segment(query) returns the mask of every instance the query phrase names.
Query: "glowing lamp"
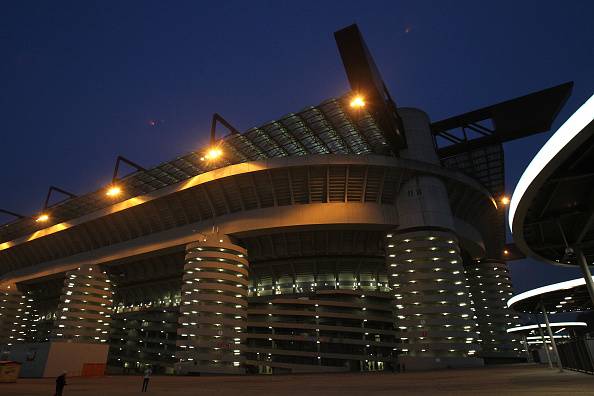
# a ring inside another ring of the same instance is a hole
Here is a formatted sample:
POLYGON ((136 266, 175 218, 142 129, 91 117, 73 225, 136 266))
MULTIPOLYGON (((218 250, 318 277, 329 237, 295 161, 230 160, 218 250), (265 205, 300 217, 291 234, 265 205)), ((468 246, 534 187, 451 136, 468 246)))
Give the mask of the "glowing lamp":
POLYGON ((510 202, 510 198, 507 196, 502 196, 500 200, 501 204, 504 205, 508 205, 510 202))
POLYGON ((112 186, 107 190, 106 195, 112 197, 118 196, 122 191, 120 187, 113 185, 115 186, 112 186))
POLYGON ((43 213, 39 215, 35 221, 38 222, 45 222, 49 220, 49 215, 45 213, 43 213))
POLYGON ((218 148, 215 147, 208 150, 205 156, 206 159, 210 160, 214 160, 218 158, 222 155, 222 150, 218 148))
POLYGON ((351 100, 350 105, 353 108, 361 108, 365 107, 366 104, 364 98, 361 96, 356 96, 351 100))

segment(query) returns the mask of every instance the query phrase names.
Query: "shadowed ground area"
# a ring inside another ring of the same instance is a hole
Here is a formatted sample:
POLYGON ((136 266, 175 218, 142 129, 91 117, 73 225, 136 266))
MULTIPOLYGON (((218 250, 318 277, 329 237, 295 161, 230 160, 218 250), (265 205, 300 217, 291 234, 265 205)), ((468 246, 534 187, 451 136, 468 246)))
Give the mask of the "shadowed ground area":
MULTIPOLYGON (((327 375, 323 374, 311 375, 225 377, 152 377, 148 394, 157 395, 213 395, 217 396, 258 395, 375 395, 484 395, 594 395, 594 376, 568 371, 561 373, 541 366, 531 365, 510 365, 491 368, 396 374, 386 373, 376 373, 363 374, 355 373, 327 375)), ((115 396, 140 393, 142 378, 130 376, 114 376, 98 378, 71 378, 63 396, 94 395, 104 395, 115 396)), ((53 379, 21 379, 17 384, 0 384, 0 394, 4 396, 52 395, 54 383, 53 379)))

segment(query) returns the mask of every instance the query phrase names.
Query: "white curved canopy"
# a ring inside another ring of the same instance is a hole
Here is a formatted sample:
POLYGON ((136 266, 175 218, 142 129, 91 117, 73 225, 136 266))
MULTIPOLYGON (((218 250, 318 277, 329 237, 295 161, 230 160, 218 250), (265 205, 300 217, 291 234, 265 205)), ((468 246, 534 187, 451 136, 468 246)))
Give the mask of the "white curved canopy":
MULTIPOLYGON (((517 209, 520 202, 532 183, 540 176, 547 177, 542 173, 552 163, 555 158, 563 149, 571 141, 589 124, 594 120, 594 94, 559 128, 540 150, 530 163, 522 175, 516 187, 512 196, 509 208, 509 226, 513 233, 513 224, 517 209)), ((555 169, 550 169, 551 172, 555 169)))
POLYGON ((512 297, 508 300, 507 305, 509 307, 518 302, 532 297, 556 291, 563 290, 571 289, 578 286, 585 285, 585 278, 579 278, 571 280, 553 284, 541 287, 524 292, 512 297))
MULTIPOLYGON (((584 322, 556 322, 554 323, 550 323, 550 327, 584 327, 588 324, 584 322)), ((527 325, 525 326, 519 326, 507 329, 507 333, 511 333, 516 332, 532 330, 537 329, 539 325, 527 325)), ((541 328, 546 328, 546 324, 540 324, 541 328)))

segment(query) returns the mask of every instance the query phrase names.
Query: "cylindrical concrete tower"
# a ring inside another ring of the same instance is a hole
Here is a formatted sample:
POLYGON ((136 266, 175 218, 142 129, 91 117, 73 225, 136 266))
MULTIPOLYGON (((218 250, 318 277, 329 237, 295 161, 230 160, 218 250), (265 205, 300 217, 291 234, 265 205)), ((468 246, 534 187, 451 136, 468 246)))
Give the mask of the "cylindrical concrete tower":
MULTIPOLYGON (((476 341, 476 325, 467 286, 457 237, 454 231, 454 222, 445 185, 442 180, 434 176, 417 176, 407 181, 401 188, 397 202, 399 221, 399 228, 388 234, 386 240, 386 251, 387 267, 391 280, 390 284, 394 294, 395 310, 395 327, 400 330, 402 345, 399 360, 410 369, 481 365, 482 361, 474 357, 479 347, 476 341)), ((408 147, 400 153, 402 157, 434 164, 439 164, 427 115, 421 110, 406 108, 399 111, 404 123, 408 147)))
POLYGON ((86 265, 67 272, 58 307, 58 317, 55 321, 51 336, 54 341, 62 340, 89 343, 104 343, 108 341, 111 319, 111 310, 113 301, 110 281, 106 272, 99 265, 86 265))
MULTIPOLYGON (((20 327, 20 321, 25 311, 25 297, 17 290, 16 285, 3 286, 0 290, 0 347, 3 345, 11 345, 19 339, 25 340, 23 336, 19 335, 20 327)), ((22 329, 23 333, 26 329, 22 329)))
POLYGON ((476 331, 472 308, 469 301, 464 272, 456 238, 451 231, 426 228, 418 231, 407 231, 388 235, 386 248, 389 270, 392 280, 391 284, 395 300, 396 326, 400 329, 403 355, 419 357, 458 358, 473 356, 477 352, 476 331))
POLYGON ((476 310, 479 335, 479 341, 481 345, 481 356, 488 357, 515 357, 521 354, 520 338, 512 334, 507 333, 507 329, 517 325, 519 317, 512 310, 508 308, 506 302, 512 295, 512 283, 506 263, 502 260, 483 259, 481 260, 468 260, 465 264, 466 275, 476 310))
POLYGON ((248 285, 249 277, 247 251, 225 235, 210 234, 202 237, 198 242, 190 244, 186 247, 186 263, 184 269, 178 345, 178 371, 188 373, 244 373, 242 365, 246 326, 248 285))

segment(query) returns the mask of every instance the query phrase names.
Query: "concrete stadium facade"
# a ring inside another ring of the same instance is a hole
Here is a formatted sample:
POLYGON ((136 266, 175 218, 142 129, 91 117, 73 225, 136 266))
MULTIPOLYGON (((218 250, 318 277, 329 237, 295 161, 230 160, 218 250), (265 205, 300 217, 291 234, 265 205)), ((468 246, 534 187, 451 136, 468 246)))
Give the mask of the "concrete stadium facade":
MULTIPOLYGON (((306 110, 326 115, 326 124, 316 126, 309 120, 302 123, 310 137, 325 142, 326 152, 310 150, 305 135, 297 136, 298 128, 278 120, 258 130, 280 123, 289 137, 262 142, 246 133, 249 143, 264 152, 265 144, 276 145, 281 154, 262 159, 237 159, 202 170, 196 175, 114 203, 110 202, 58 223, 27 232, 0 243, 1 290, 4 295, 0 313, 0 340, 6 358, 46 345, 67 344, 80 347, 73 362, 103 364, 112 372, 136 371, 149 364, 161 372, 219 374, 386 370, 404 366, 406 370, 483 365, 483 357, 518 357, 522 346, 504 330, 515 325, 517 317, 505 307, 512 290, 506 263, 490 245, 496 237, 491 220, 500 213, 493 196, 480 182, 459 171, 444 167, 438 157, 428 115, 417 109, 398 109, 408 136, 407 147, 394 156, 373 148, 370 137, 375 127, 371 114, 349 116, 348 96, 306 110), (88 344, 105 348, 90 361, 85 361, 84 352, 88 344), (328 103, 335 107, 344 121, 338 124, 328 116, 328 103), (363 137, 359 149, 347 135, 349 130, 363 137), (327 136, 343 141, 345 149, 332 148, 327 136), (302 145, 302 154, 292 156, 287 147, 302 145)), ((234 152, 228 139, 223 153, 234 152)))
POLYGON ((138 372, 149 364, 156 372, 172 374, 234 374, 406 370, 478 366, 521 358, 522 348, 517 336, 506 332, 519 318, 505 305, 513 291, 506 261, 519 257, 505 241, 505 207, 496 203, 506 196, 503 143, 548 130, 572 90, 571 82, 435 122, 421 109, 397 108, 355 24, 334 33, 352 91, 241 133, 218 114, 213 114, 210 145, 149 169, 118 156, 111 185, 80 196, 52 186, 38 219, 0 209, 0 213, 20 217, 0 228, 0 358, 22 361, 22 376, 53 376, 66 369, 71 375, 138 372), (138 171, 118 179, 120 159, 138 171), (50 205, 51 191, 68 195, 67 199, 50 205), (222 124, 231 134, 216 140, 216 125, 222 124))

